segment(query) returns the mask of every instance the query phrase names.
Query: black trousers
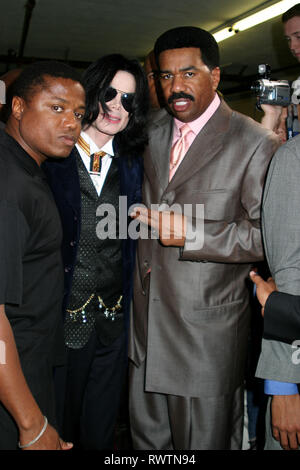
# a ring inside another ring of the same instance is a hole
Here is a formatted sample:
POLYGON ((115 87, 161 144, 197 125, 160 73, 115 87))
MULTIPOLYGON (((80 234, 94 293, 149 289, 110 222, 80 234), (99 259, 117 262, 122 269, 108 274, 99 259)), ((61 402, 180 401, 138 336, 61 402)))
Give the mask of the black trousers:
POLYGON ((74 444, 74 450, 98 450, 113 449, 115 425, 118 417, 119 407, 124 380, 126 376, 127 357, 125 345, 125 337, 124 333, 109 346, 105 346, 100 343, 94 331, 87 344, 81 349, 67 349, 67 365, 62 368, 57 369, 55 377, 56 395, 60 433, 64 440, 74 444))

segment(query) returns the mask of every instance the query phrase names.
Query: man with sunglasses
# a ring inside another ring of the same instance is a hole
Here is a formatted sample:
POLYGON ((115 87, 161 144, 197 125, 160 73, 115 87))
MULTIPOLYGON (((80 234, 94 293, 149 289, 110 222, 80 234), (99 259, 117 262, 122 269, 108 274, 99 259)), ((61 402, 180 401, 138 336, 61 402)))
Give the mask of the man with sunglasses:
POLYGON ((86 92, 86 112, 80 137, 68 160, 62 166, 59 161, 47 164, 46 171, 61 217, 64 234, 62 250, 65 272, 65 292, 63 309, 65 341, 67 356, 67 365, 56 370, 56 383, 59 420, 62 434, 78 448, 88 450, 112 449, 115 424, 117 419, 127 362, 126 343, 129 303, 131 296, 135 243, 123 234, 121 240, 119 236, 119 227, 126 227, 128 219, 127 212, 119 217, 120 196, 126 196, 128 207, 141 199, 141 187, 142 173, 141 156, 146 142, 145 125, 147 114, 147 83, 141 67, 137 61, 129 60, 118 54, 113 54, 104 57, 89 66, 83 76, 86 92))

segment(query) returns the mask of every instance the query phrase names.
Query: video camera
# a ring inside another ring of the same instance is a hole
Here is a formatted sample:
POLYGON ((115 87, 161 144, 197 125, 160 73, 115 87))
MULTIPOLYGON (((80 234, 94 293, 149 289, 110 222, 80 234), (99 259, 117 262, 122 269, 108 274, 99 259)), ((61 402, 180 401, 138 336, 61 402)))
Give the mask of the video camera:
POLYGON ((258 99, 258 107, 262 104, 266 104, 282 106, 289 106, 291 99, 291 88, 287 80, 270 80, 271 67, 267 64, 260 64, 258 67, 258 72, 261 78, 255 81, 251 87, 251 89, 256 95, 258 99))

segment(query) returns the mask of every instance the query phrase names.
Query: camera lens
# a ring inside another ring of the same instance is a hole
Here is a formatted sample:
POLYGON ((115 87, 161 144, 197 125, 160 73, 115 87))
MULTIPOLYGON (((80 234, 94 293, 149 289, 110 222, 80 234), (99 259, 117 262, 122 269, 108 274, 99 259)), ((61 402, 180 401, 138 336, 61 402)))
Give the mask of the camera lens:
POLYGON ((261 82, 257 81, 256 82, 255 81, 251 87, 251 90, 255 93, 257 94, 261 92, 262 88, 261 82))

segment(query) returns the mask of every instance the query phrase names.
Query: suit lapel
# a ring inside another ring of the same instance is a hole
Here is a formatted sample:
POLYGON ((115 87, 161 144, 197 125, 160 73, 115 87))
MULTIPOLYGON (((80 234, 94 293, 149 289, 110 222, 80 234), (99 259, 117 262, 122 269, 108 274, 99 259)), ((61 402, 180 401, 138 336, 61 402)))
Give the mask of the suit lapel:
POLYGON ((167 187, 169 178, 169 157, 171 148, 173 128, 173 120, 171 116, 164 111, 163 116, 151 125, 151 129, 149 131, 149 147, 144 159, 145 172, 149 174, 150 180, 157 180, 163 190, 167 187))
POLYGON ((229 123, 232 112, 228 106, 222 101, 219 107, 215 113, 196 137, 194 141, 180 165, 170 183, 169 182, 169 157, 171 148, 173 129, 173 120, 171 116, 167 114, 153 124, 150 130, 149 148, 149 152, 146 152, 146 158, 150 161, 144 163, 151 181, 158 179, 163 190, 167 188, 172 189, 182 184, 192 176, 196 172, 201 170, 222 148, 224 138, 229 126, 229 123))

